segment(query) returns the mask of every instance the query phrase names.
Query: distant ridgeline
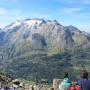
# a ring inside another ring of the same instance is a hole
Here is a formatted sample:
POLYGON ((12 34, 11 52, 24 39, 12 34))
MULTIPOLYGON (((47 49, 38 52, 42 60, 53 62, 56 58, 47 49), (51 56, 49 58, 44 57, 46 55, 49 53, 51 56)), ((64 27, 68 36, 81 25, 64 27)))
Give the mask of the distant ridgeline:
POLYGON ((77 28, 73 26, 64 26, 60 24, 55 20, 53 21, 41 19, 36 19, 28 19, 21 21, 16 21, 7 26, 0 30, 0 70, 5 72, 11 75, 15 78, 20 78, 37 82, 39 82, 43 79, 46 79, 50 81, 51 82, 53 78, 63 78, 63 74, 64 72, 68 72, 70 73, 70 77, 73 81, 73 79, 78 79, 80 75, 80 71, 82 68, 86 68, 89 72, 90 74, 90 36, 88 33, 81 31, 77 28))

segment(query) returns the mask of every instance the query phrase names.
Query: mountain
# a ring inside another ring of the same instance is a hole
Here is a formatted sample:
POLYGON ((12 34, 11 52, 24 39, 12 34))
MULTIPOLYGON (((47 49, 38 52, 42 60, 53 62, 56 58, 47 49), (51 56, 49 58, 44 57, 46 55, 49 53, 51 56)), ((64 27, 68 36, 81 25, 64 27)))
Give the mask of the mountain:
POLYGON ((27 19, 24 21, 16 21, 13 23, 9 25, 4 28, 7 33, 7 40, 9 44, 17 46, 18 45, 17 49, 20 45, 20 48, 23 48, 24 45, 27 50, 26 49, 26 53, 28 49, 26 48, 28 47, 32 49, 33 46, 33 50, 36 49, 34 50, 44 49, 52 53, 56 53, 63 52, 70 49, 71 51, 71 48, 81 47, 90 46, 89 43, 90 45, 90 39, 87 35, 82 32, 77 28, 73 26, 66 26, 66 27, 61 25, 56 21, 46 21, 42 19, 27 19))
POLYGON ((63 76, 63 72, 66 71, 72 73, 72 79, 73 77, 77 78, 81 67, 84 67, 89 68, 90 66, 90 62, 89 58, 90 54, 90 37, 88 34, 88 33, 81 31, 77 28, 71 25, 69 26, 65 26, 61 25, 58 21, 54 20, 54 21, 47 20, 35 18, 36 19, 26 19, 22 21, 20 21, 18 20, 3 28, 3 33, 0 34, 0 40, 4 40, 1 38, 4 36, 5 43, 4 44, 5 48, 4 51, 5 51, 4 55, 5 57, 3 61, 4 67, 6 71, 7 72, 11 74, 15 77, 17 77, 34 80, 35 81, 36 79, 39 80, 43 78, 45 78, 51 80, 55 77, 58 78, 62 78, 63 76), (76 77, 75 75, 76 73, 76 77))

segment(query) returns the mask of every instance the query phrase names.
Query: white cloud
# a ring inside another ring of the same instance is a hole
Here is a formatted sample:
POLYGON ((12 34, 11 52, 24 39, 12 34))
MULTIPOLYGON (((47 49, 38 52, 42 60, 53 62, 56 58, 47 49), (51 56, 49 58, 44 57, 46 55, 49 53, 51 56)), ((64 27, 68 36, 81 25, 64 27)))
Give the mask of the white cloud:
POLYGON ((33 12, 30 13, 30 12, 23 11, 18 9, 9 9, 1 7, 0 8, 0 27, 2 27, 11 23, 12 22, 16 20, 20 20, 28 18, 39 18, 50 19, 53 17, 50 15, 45 13, 33 12))
POLYGON ((81 29, 79 30, 85 31, 90 33, 90 26, 84 24, 82 25, 77 26, 81 29))
POLYGON ((62 13, 67 14, 74 14, 81 11, 83 8, 64 8, 63 10, 62 8, 62 13))
POLYGON ((13 16, 21 14, 22 11, 17 9, 9 9, 1 7, 0 8, 0 16, 4 16, 2 15, 8 16, 12 16, 13 14, 13 16))
POLYGON ((36 12, 33 12, 29 13, 31 12, 27 12, 17 9, 9 9, 1 7, 0 8, 0 19, 5 19, 3 18, 8 19, 9 17, 9 19, 13 18, 22 17, 26 17, 29 18, 27 17, 37 18, 35 17, 40 18, 50 18, 52 16, 49 14, 36 12))
POLYGON ((89 19, 90 15, 90 13, 88 12, 84 12, 83 14, 83 12, 77 15, 76 13, 75 17, 76 17, 83 20, 83 19, 87 19, 85 20, 89 19))
POLYGON ((7 10, 5 8, 1 7, 0 8, 0 15, 3 15, 7 13, 7 10))
POLYGON ((13 20, 21 19, 22 17, 23 12, 21 10, 15 9, 10 9, 2 7, 0 7, 0 27, 2 27, 10 23, 11 22, 15 21, 13 20))

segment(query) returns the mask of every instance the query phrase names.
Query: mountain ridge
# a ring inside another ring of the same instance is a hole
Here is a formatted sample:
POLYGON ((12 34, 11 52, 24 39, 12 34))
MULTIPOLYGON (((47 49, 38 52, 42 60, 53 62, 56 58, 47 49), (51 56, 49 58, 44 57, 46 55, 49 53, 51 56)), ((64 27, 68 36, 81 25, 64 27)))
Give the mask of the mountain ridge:
MULTIPOLYGON (((29 40, 31 38, 32 40, 32 34, 37 33, 35 34, 39 34, 39 37, 41 34, 42 37, 46 37, 47 39, 47 35, 50 33, 52 33, 48 36, 49 38, 51 34, 51 38, 53 38, 52 35, 57 38, 59 38, 60 41, 60 37, 56 37, 55 32, 58 36, 58 31, 60 36, 62 34, 64 37, 63 36, 64 40, 66 36, 66 38, 70 37, 68 36, 71 35, 71 39, 75 39, 72 37, 75 35, 76 35, 75 38, 76 39, 78 37, 79 40, 80 36, 84 36, 81 38, 87 38, 86 34, 85 36, 84 33, 77 28, 73 26, 64 26, 60 24, 56 21, 55 20, 53 21, 49 21, 48 23, 48 19, 46 22, 44 19, 39 19, 35 18, 37 19, 30 19, 20 22, 20 20, 18 24, 17 22, 13 24, 15 25, 14 26, 12 25, 8 27, 11 32, 10 31, 8 31, 10 34, 14 32, 21 35, 21 37, 27 37, 28 38, 30 36, 29 40), (65 35, 66 34, 68 35, 65 35)), ((5 30, 8 30, 6 27, 5 30)), ((76 40, 74 40, 72 40, 74 41, 76 40)), ((17 35, 16 36, 17 38, 17 35)))

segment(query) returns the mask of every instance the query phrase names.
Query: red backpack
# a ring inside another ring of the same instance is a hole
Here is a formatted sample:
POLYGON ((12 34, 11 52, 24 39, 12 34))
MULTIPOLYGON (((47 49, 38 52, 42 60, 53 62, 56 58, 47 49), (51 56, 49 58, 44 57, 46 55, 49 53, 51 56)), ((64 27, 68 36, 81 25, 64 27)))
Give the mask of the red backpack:
POLYGON ((79 85, 75 85, 73 86, 72 86, 68 89, 71 90, 81 90, 81 87, 79 85))

